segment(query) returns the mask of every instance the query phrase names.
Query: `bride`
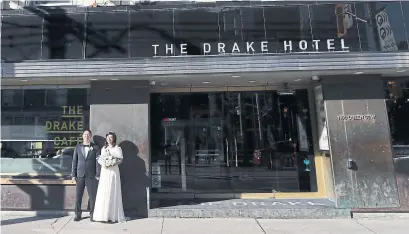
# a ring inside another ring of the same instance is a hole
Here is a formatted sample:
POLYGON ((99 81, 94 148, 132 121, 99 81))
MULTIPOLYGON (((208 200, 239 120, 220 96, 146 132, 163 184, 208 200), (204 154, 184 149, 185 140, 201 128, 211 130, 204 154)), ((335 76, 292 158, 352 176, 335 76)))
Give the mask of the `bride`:
POLYGON ((123 208, 121 186, 120 173, 118 165, 122 162, 123 158, 122 149, 116 145, 116 134, 113 132, 109 132, 106 136, 106 145, 102 148, 100 157, 97 162, 101 165, 101 169, 99 182, 93 214, 93 220, 101 222, 122 222, 126 221, 124 214, 123 208))

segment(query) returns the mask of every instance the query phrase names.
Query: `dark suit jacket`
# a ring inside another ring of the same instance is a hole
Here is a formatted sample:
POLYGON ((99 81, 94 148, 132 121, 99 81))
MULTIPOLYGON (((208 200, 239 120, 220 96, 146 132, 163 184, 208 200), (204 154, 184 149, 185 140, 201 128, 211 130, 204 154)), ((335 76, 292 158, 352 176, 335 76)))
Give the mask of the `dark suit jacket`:
POLYGON ((80 144, 76 146, 73 154, 72 169, 72 174, 71 172, 72 177, 99 177, 100 173, 100 167, 97 161, 97 160, 100 155, 100 150, 98 146, 92 143, 91 144, 92 150, 89 150, 88 153, 87 157, 85 157, 85 148, 83 144, 80 144))

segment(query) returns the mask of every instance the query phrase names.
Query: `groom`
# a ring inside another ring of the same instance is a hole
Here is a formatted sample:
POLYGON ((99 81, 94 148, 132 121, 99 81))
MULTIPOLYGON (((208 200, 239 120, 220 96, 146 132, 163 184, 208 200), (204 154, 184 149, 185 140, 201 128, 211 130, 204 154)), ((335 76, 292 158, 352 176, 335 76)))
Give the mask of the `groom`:
POLYGON ((93 221, 93 214, 95 202, 98 183, 97 180, 99 180, 100 168, 97 162, 97 158, 99 157, 100 153, 98 146, 90 142, 92 135, 91 131, 87 129, 82 133, 83 143, 76 146, 73 154, 72 169, 72 178, 76 183, 76 195, 75 212, 75 216, 74 221, 80 221, 82 212, 81 207, 83 194, 86 186, 88 192, 90 204, 90 220, 93 221))

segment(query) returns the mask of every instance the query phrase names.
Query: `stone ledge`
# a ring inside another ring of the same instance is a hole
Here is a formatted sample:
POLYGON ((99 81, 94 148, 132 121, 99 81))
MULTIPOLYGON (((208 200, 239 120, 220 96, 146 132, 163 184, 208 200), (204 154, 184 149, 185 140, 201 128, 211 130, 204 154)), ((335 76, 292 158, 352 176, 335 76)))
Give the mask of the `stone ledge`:
POLYGON ((367 219, 374 220, 379 220, 388 219, 386 220, 393 219, 408 219, 409 217, 409 211, 403 211, 399 212, 378 212, 380 213, 375 212, 371 212, 367 213, 363 212, 352 212, 352 216, 354 219, 363 220, 367 219))

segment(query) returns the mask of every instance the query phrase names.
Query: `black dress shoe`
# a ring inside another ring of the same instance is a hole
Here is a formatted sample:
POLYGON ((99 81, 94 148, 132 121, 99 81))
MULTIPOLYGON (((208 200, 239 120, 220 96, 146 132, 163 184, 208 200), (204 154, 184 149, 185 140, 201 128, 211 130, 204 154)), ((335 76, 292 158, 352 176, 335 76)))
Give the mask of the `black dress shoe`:
POLYGON ((74 218, 75 223, 76 222, 77 222, 81 220, 81 217, 77 216, 74 218))

